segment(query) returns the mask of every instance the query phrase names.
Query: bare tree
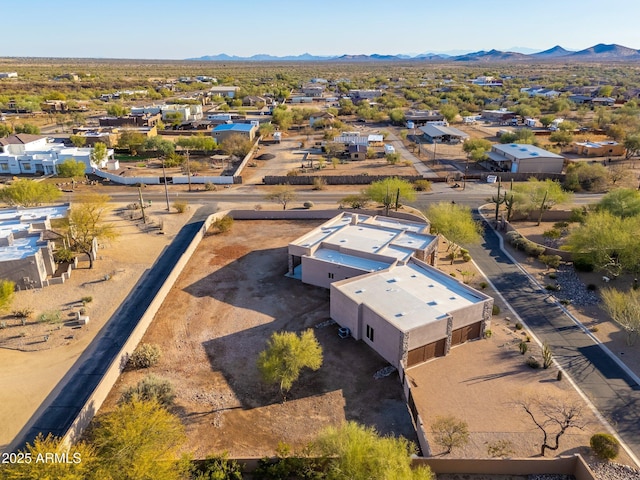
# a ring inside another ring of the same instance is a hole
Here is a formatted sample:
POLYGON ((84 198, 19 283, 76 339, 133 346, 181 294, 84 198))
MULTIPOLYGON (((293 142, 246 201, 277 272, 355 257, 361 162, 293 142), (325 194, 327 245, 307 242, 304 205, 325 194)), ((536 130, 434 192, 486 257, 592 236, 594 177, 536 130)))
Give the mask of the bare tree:
POLYGON ((582 430, 588 423, 582 419, 583 408, 583 404, 565 399, 551 399, 527 398, 517 402, 517 406, 523 408, 537 428, 543 433, 543 439, 541 446, 540 455, 544 456, 547 449, 554 451, 558 450, 560 439, 569 428, 576 428, 582 430))

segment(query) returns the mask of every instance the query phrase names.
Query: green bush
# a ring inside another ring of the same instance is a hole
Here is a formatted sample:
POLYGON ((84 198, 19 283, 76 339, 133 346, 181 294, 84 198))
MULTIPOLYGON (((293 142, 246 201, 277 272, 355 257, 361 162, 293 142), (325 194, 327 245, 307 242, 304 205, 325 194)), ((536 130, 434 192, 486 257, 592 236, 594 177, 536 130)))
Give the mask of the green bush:
POLYGON ((505 236, 507 240, 510 244, 513 244, 514 240, 518 238, 522 238, 522 237, 517 231, 513 230, 506 233, 505 236))
POLYGON ((581 272, 592 272, 595 267, 592 261, 587 258, 581 256, 573 257, 573 264, 576 271, 581 272))
POLYGON ((167 407, 172 405, 175 397, 173 386, 168 380, 158 378, 152 375, 149 375, 137 383, 137 385, 130 387, 123 392, 120 401, 121 403, 130 402, 134 400, 150 401, 155 400, 160 404, 167 407))
POLYGON ((546 238, 552 239, 555 240, 560 239, 562 235, 562 233, 559 229, 553 228, 552 229, 545 231, 542 235, 546 238))
POLYGON ((228 215, 226 215, 218 219, 212 223, 212 227, 216 228, 221 234, 228 231, 232 228, 234 221, 232 217, 228 215))
POLYGON ((488 283, 483 281, 479 283, 479 287, 480 289, 484 289, 487 288, 488 284, 488 283))
POLYGON ((501 310, 499 306, 495 304, 492 307, 492 315, 499 315, 501 310))
POLYGON ((521 341, 519 345, 519 350, 522 355, 526 354, 528 350, 528 343, 524 341, 521 341))
POLYGON ((177 201, 173 203, 173 207, 177 212, 178 213, 183 213, 187 210, 188 206, 187 202, 185 201, 177 201))
POLYGON ((556 284, 548 284, 544 286, 547 291, 558 291, 560 290, 560 286, 556 284))
POLYGON ((76 253, 66 248, 60 248, 54 252, 54 259, 56 263, 72 263, 75 257, 76 257, 76 253))
POLYGON ((81 302, 86 305, 87 304, 92 302, 93 301, 93 297, 91 296, 86 296, 81 298, 81 302))
POLYGON ((468 262, 472 260, 472 256, 467 253, 462 255, 463 262, 468 262))
POLYGON ((205 185, 205 191, 216 191, 217 189, 217 187, 211 182, 206 182, 205 185))
POLYGON ((487 328, 484 332, 484 337, 487 338, 491 338, 492 334, 492 330, 488 329, 487 328))
POLYGON ((431 191, 432 187, 432 183, 428 180, 416 180, 414 183, 416 191, 431 191))
POLYGON ((128 360, 128 366, 133 369, 149 368, 155 365, 159 360, 161 355, 161 351, 158 345, 152 344, 140 344, 135 350, 128 360))
POLYGON ((528 366, 534 369, 538 369, 542 366, 541 365, 539 361, 536 357, 532 356, 531 356, 527 359, 526 363, 528 366))
POLYGON ((309 209, 313 207, 314 206, 313 202, 309 201, 307 201, 303 203, 304 208, 309 209))
POLYGON ((38 316, 37 321, 40 323, 60 323, 62 320, 62 316, 60 310, 53 310, 51 311, 44 312, 38 316))
POLYGON ((544 253, 545 249, 545 247, 530 241, 526 241, 525 246, 524 244, 524 249, 527 254, 534 257, 538 257, 544 253))
POLYGON ((221 454, 223 455, 207 456, 204 460, 195 462, 191 472, 193 480, 242 480, 242 465, 235 460, 228 458, 227 454, 221 454))
POLYGON ((17 309, 12 312, 12 314, 15 318, 22 319, 27 319, 31 317, 33 313, 33 309, 29 308, 23 308, 21 309, 17 309))
POLYGON ((517 322, 515 325, 515 329, 518 330, 522 330, 523 328, 523 324, 521 322, 517 322))
POLYGON ((595 454, 600 458, 606 460, 613 460, 618 456, 620 448, 619 443, 615 437, 609 434, 603 433, 597 433, 592 436, 590 440, 590 445, 595 454))

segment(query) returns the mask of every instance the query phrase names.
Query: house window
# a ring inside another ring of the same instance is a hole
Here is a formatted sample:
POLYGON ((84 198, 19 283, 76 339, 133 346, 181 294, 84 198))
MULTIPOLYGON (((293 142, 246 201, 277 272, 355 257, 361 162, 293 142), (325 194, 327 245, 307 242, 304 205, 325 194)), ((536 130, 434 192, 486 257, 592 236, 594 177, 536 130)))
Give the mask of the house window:
POLYGON ((328 273, 328 278, 330 279, 334 279, 334 273, 328 273))
POLYGON ((23 164, 23 166, 22 164, 23 170, 27 171, 31 170, 31 165, 29 164, 23 164))
POLYGON ((374 340, 374 329, 369 325, 367 325, 366 328, 366 336, 372 343, 374 340))
POLYGON ((7 163, 0 163, 0 170, 3 171, 9 171, 9 164, 7 163))

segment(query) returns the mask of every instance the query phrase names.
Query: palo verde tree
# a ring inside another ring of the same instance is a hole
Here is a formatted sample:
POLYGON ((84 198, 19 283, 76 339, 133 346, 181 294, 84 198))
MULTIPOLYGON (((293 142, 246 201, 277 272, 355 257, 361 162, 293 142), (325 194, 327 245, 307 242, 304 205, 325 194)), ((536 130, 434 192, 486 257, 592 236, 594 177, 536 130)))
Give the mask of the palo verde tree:
POLYGON ((28 443, 19 453, 26 461, 19 463, 4 463, 0 476, 3 480, 40 479, 88 480, 100 478, 94 470, 97 464, 95 449, 89 444, 85 442, 80 442, 70 446, 66 445, 61 439, 50 434, 45 437, 40 433, 32 443, 28 443), (51 454, 57 455, 58 461, 51 461, 51 454))
POLYGON ((99 164, 106 159, 107 155, 107 147, 105 143, 100 142, 95 143, 91 152, 91 161, 96 164, 100 165, 99 164))
POLYGON ((551 209, 554 205, 566 202, 571 199, 571 194, 563 189, 559 182, 548 179, 541 181, 532 177, 526 182, 518 184, 513 186, 514 198, 516 201, 515 210, 522 213, 527 214, 538 209, 538 225, 541 223, 542 215, 545 210, 551 209))
POLYGON ((431 426, 434 438, 434 442, 445 449, 445 454, 449 454, 455 448, 462 447, 468 443, 469 435, 468 424, 464 421, 452 416, 440 416, 435 419, 431 426))
POLYGON ((338 427, 331 426, 322 431, 313 443, 313 448, 319 452, 328 461, 327 470, 327 478, 338 480, 385 480, 389 479, 404 480, 432 480, 433 476, 428 467, 411 468, 411 455, 416 453, 416 446, 403 437, 380 436, 374 428, 360 425, 354 422, 347 422, 338 427))
POLYGON ((604 309, 611 317, 626 333, 626 343, 630 346, 634 344, 640 332, 640 290, 631 290, 626 292, 611 288, 607 288, 600 291, 604 309))
POLYGON ((265 198, 268 200, 273 201, 282 205, 284 210, 286 210, 287 205, 291 202, 295 200, 297 195, 294 189, 289 186, 279 186, 272 192, 266 195, 265 198))
POLYGON ((283 397, 293 384, 299 378, 302 368, 308 368, 315 371, 321 367, 323 359, 322 349, 312 330, 308 328, 298 336, 293 332, 274 332, 267 343, 267 348, 259 354, 257 365, 263 380, 267 383, 278 383, 283 397))
POLYGON ((444 236, 448 244, 448 250, 452 265, 460 247, 479 243, 481 239, 482 225, 473 219, 470 209, 466 206, 444 202, 439 203, 430 205, 425 212, 425 214, 429 221, 433 232, 444 236))
POLYGON ((368 187, 361 192, 372 200, 381 203, 384 207, 387 216, 391 206, 395 205, 396 211, 399 206, 401 201, 413 201, 416 197, 416 192, 413 184, 397 177, 390 177, 382 180, 374 182, 368 187))
POLYGON ((155 400, 145 401, 135 398, 130 401, 121 403, 114 411, 95 418, 95 425, 90 432, 90 440, 96 450, 97 458, 96 472, 105 476, 97 475, 97 478, 107 478, 111 480, 144 480, 152 478, 156 480, 177 480, 182 478, 186 467, 179 459, 180 449, 186 439, 183 426, 178 417, 170 413, 155 400))
POLYGON ((81 178, 85 175, 86 167, 85 163, 81 161, 77 161, 74 159, 69 159, 56 166, 58 176, 63 177, 70 177, 75 185, 77 178, 81 178))
POLYGON ((0 311, 8 310, 14 298, 15 294, 15 283, 10 280, 2 279, 4 280, 0 280, 0 311))
POLYGON ((77 201, 71 207, 67 219, 66 228, 71 245, 71 248, 75 251, 87 254, 90 264, 89 268, 93 268, 93 251, 95 242, 101 240, 108 240, 116 238, 117 234, 113 225, 106 222, 106 218, 112 208, 109 204, 110 198, 108 195, 98 194, 89 194, 78 197, 77 201))
POLYGON ((58 200, 62 194, 53 184, 27 179, 19 179, 4 188, 0 191, 0 200, 10 205, 15 206, 31 207, 46 203, 52 203, 58 200))

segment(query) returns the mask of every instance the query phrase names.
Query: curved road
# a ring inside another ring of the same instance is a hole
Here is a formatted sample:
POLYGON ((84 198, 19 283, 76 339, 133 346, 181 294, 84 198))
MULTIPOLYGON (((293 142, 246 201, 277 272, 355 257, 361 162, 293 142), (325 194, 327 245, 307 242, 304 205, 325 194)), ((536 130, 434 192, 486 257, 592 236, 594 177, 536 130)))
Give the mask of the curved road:
POLYGON ((608 420, 636 457, 640 457, 640 384, 628 374, 581 328, 550 298, 548 293, 530 280, 501 249, 497 232, 485 224, 484 242, 480 245, 468 248, 478 266, 540 341, 547 341, 553 352, 555 360, 570 376, 603 416, 608 420))
POLYGON ((205 219, 216 210, 210 205, 198 209, 188 224, 183 227, 169 246, 164 250, 155 263, 140 280, 130 294, 67 374, 45 401, 25 427, 12 443, 9 450, 20 448, 27 442, 32 443, 39 432, 50 432, 57 436, 61 436, 65 434, 115 358, 173 268, 178 260, 199 230, 203 227, 205 219))

